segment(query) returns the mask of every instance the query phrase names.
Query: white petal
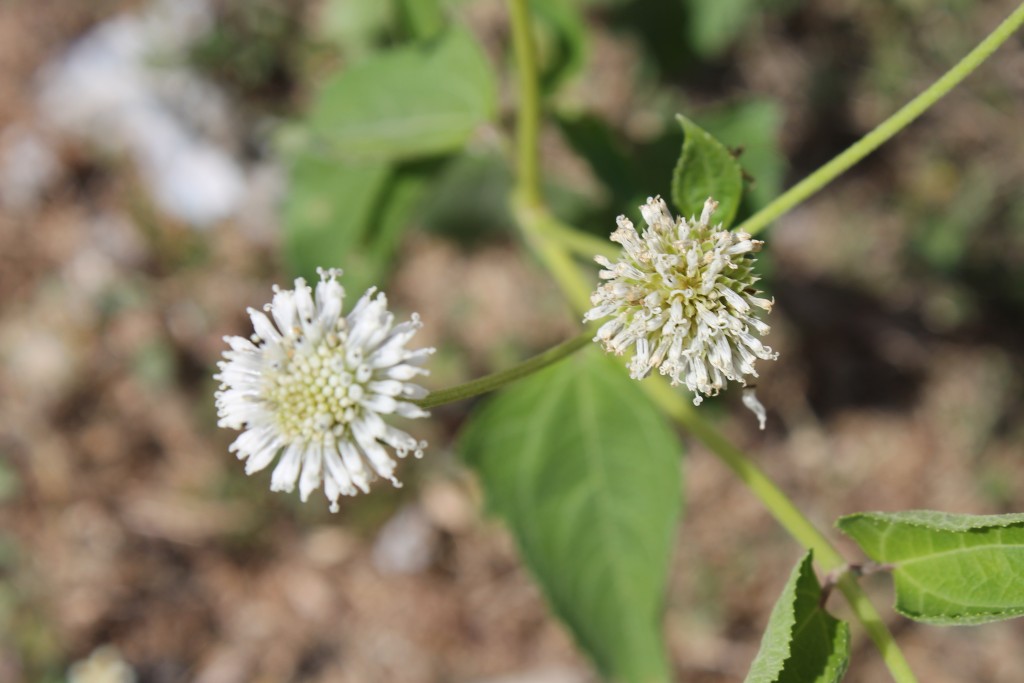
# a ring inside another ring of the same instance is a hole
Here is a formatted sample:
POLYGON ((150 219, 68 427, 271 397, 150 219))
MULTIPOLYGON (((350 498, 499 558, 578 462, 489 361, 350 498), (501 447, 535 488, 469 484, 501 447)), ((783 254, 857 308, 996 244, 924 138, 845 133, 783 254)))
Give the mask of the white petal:
POLYGON ((766 426, 766 411, 763 405, 758 399, 754 387, 745 387, 742 393, 742 401, 745 406, 754 413, 759 423, 759 429, 764 430, 766 426))
POLYGON ((366 395, 359 403, 369 410, 377 413, 386 414, 390 414, 395 412, 397 405, 397 401, 393 397, 372 393, 366 395))
POLYGON ((429 412, 410 402, 398 401, 394 412, 402 417, 409 418, 418 418, 429 417, 430 413, 429 412))
POLYGON ((263 312, 250 308, 248 310, 256 335, 264 340, 274 342, 280 342, 281 336, 279 332, 263 312))
POLYGON ((302 461, 303 450, 296 444, 290 444, 285 450, 272 474, 270 487, 272 491, 293 491, 302 461))
POLYGON ((307 501, 309 496, 314 490, 320 486, 321 482, 323 454, 323 446, 320 444, 316 444, 308 449, 303 460, 303 464, 300 481, 299 480, 300 497, 303 502, 307 501))
POLYGON ((337 450, 332 446, 328 446, 324 448, 325 483, 330 482, 334 484, 343 495, 355 495, 358 491, 353 484, 353 481, 349 471, 344 464, 337 450))
POLYGON ((342 440, 337 444, 339 452, 354 485, 365 493, 369 490, 370 475, 360 454, 354 443, 347 440, 342 440))
POLYGON ((263 447, 259 450, 250 454, 246 461, 245 471, 248 476, 267 467, 277 454, 282 445, 279 439, 275 438, 271 443, 263 447))

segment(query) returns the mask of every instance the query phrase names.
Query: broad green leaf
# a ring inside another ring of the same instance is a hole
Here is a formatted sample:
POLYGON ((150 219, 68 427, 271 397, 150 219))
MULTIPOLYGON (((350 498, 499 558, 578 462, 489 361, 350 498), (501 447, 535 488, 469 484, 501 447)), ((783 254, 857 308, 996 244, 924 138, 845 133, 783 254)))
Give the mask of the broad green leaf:
POLYGON ((895 585, 897 611, 914 620, 937 624, 978 624, 1024 615, 1024 514, 983 516, 957 515, 932 511, 908 511, 895 513, 859 513, 840 518, 836 524, 842 531, 854 539, 872 560, 891 566, 895 585))
POLYGON ((362 244, 370 219, 386 186, 391 169, 385 164, 351 165, 307 155, 294 158, 290 173, 290 188, 284 209, 285 251, 293 273, 314 280, 317 267, 351 267, 355 263, 351 253, 362 244))
POLYGON ((480 475, 490 508, 504 518, 516 537, 522 554, 554 608, 605 675, 616 681, 639 683, 669 680, 668 665, 661 632, 665 585, 681 501, 680 444, 657 410, 621 368, 592 348, 509 387, 474 416, 461 441, 461 453, 480 475))
POLYGON ((684 140, 681 153, 673 175, 672 184, 672 199, 680 213, 686 217, 699 216, 707 198, 712 196, 719 204, 714 218, 728 228, 734 218, 739 205, 742 192, 742 175, 739 163, 725 147, 707 132, 682 115, 676 116, 684 132, 684 140))
POLYGON ((745 679, 746 683, 838 683, 846 671, 850 652, 849 625, 832 617, 821 606, 821 588, 814 573, 810 551, 793 571, 772 611, 760 648, 745 679))
POLYGON ((416 217, 439 164, 436 160, 403 166, 396 169, 382 195, 378 210, 372 217, 366 232, 364 242, 350 257, 345 259, 346 274, 352 273, 355 282, 346 276, 346 284, 361 291, 372 285, 382 285, 390 270, 402 235, 416 217))
POLYGON ((375 55, 343 71, 326 84, 317 97, 308 118, 311 137, 320 152, 351 163, 417 158, 451 151, 461 147, 477 127, 491 119, 496 112, 496 86, 489 62, 471 34, 453 26, 429 43, 402 47, 375 55))

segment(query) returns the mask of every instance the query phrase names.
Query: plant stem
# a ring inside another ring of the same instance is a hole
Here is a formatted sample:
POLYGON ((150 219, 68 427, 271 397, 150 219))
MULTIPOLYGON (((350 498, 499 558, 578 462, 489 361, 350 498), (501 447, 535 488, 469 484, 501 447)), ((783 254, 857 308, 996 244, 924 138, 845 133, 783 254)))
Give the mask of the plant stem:
MULTIPOLYGON (((648 394, 662 410, 708 447, 720 460, 724 462, 762 503, 785 530, 804 547, 813 551, 815 561, 823 571, 827 572, 845 565, 845 561, 828 540, 760 468, 705 420, 664 381, 652 381, 648 379, 644 383, 648 394)), ((837 584, 849 603, 857 619, 861 623, 880 652, 886 665, 896 683, 916 683, 916 677, 881 617, 859 585, 849 574, 844 574, 837 584)))
POLYGON ((614 261, 618 258, 621 252, 620 246, 606 238, 599 237, 563 223, 552 217, 551 222, 548 227, 548 234, 551 239, 559 243, 564 249, 584 257, 591 258, 597 255, 603 255, 614 261))
POLYGON ((540 96, 537 75, 537 63, 528 0, 510 0, 509 4, 513 47, 518 74, 518 102, 516 138, 517 144, 517 182, 516 191, 522 203, 530 207, 542 206, 538 143, 540 124, 540 96))
POLYGON ((540 175, 538 146, 540 125, 540 95, 537 76, 536 55, 532 32, 528 0, 509 0, 509 7, 513 46, 518 76, 518 91, 519 99, 516 136, 517 160, 516 184, 511 208, 516 221, 528 243, 554 277, 575 308, 587 310, 590 288, 580 276, 570 256, 547 237, 546 232, 560 233, 569 230, 556 221, 545 208, 540 187, 540 175))
POLYGON ((969 75, 1024 23, 1024 3, 1016 10, 959 62, 924 91, 840 154, 791 188, 738 226, 735 230, 755 234, 761 231, 777 218, 803 202, 887 141, 912 122, 969 75))
POLYGON ((549 237, 558 231, 566 229, 542 206, 534 206, 526 204, 521 197, 513 201, 512 209, 518 225, 532 250, 537 254, 569 300, 574 310, 581 312, 589 309, 590 293, 592 289, 569 254, 549 237))
POLYGON ((415 403, 423 408, 431 408, 444 404, 467 399, 496 390, 505 385, 534 373, 570 355, 590 343, 593 338, 593 330, 588 330, 573 338, 555 346, 512 367, 457 386, 433 392, 415 403))

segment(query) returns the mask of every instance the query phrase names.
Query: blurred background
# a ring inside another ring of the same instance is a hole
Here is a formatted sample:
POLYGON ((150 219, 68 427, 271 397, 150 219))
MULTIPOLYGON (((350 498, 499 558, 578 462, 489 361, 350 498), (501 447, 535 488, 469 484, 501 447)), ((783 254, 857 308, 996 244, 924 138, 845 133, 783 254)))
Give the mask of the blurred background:
MULTIPOLYGON (((247 479, 227 448, 234 434, 215 428, 212 373, 226 334, 248 334, 245 306, 258 306, 314 260, 384 284, 397 310, 420 312, 427 324, 416 341, 440 347, 429 386, 440 388, 501 367, 572 335, 578 324, 515 235, 504 202, 511 181, 507 138, 514 110, 506 13, 498 0, 443 1, 444 16, 470 29, 500 77, 498 114, 455 152, 402 162, 398 170, 421 182, 393 223, 400 237, 381 245, 373 233, 356 234, 357 251, 296 249, 291 239, 302 220, 349 226, 355 201, 318 173, 300 173, 294 143, 325 85, 345 69, 412 40, 410 3, 397 0, 4 0, 0 5, 0 682, 185 682, 582 683, 596 679, 529 579, 506 530, 482 513, 480 491, 454 454, 455 436, 471 405, 446 405, 415 430, 432 444, 424 461, 403 463, 401 491, 382 486, 330 515, 323 499, 269 493, 268 471, 247 479)), ((1024 192, 1024 44, 1016 36, 970 79, 899 137, 766 233, 765 287, 778 301, 770 341, 782 358, 764 370, 758 393, 769 409, 769 429, 760 434, 734 393, 704 404, 732 439, 750 451, 823 529, 839 515, 860 510, 922 508, 975 513, 1024 512, 1024 192)), ((1010 0, 900 0, 874 4, 847 0, 563 0, 536 5, 549 115, 542 137, 549 196, 562 218, 603 235, 649 194, 666 193, 682 139, 672 115, 683 111, 736 150, 747 174, 746 215, 843 149, 945 71, 1014 8, 1010 0)), ((685 462, 687 503, 672 574, 665 626, 679 681, 706 683, 742 681, 780 588, 801 551, 715 458, 691 442, 685 462)), ((1024 621, 958 629, 926 627, 892 616, 890 623, 922 682, 1024 681, 1024 621)), ((888 680, 871 644, 858 638, 848 682, 888 680)), ((864 580, 881 605, 892 602, 886 579, 864 580)), ((366 221, 384 220, 393 202, 377 197, 366 221)))

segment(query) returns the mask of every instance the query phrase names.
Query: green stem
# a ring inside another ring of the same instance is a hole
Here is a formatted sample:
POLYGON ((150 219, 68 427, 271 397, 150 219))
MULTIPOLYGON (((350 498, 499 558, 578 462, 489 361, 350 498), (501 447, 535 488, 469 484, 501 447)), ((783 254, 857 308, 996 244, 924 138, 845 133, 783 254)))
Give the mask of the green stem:
POLYGON ((537 75, 536 53, 532 35, 530 11, 527 0, 509 0, 513 46, 518 74, 518 86, 519 102, 516 133, 517 163, 516 185, 512 205, 513 214, 529 245, 556 279, 576 310, 587 310, 588 306, 590 287, 582 278, 571 257, 547 236, 548 232, 559 233, 573 229, 562 226, 545 208, 540 187, 539 148, 540 114, 540 96, 537 75))
POLYGON ((1022 4, 975 48, 927 89, 847 149, 784 193, 738 226, 736 230, 756 234, 777 218, 803 202, 887 141, 912 122, 969 75, 1024 23, 1024 4, 1022 4))
POLYGON ((588 310, 592 288, 568 253, 549 237, 561 230, 567 230, 545 208, 528 204, 520 199, 513 201, 513 213, 520 228, 530 247, 538 256, 555 279, 575 310, 580 312, 588 310))
MULTIPOLYGON (((703 443, 730 468, 747 487, 765 506, 784 529, 805 548, 813 551, 815 560, 823 571, 827 572, 845 565, 845 560, 829 541, 759 467, 704 419, 665 382, 648 379, 644 381, 647 393, 664 412, 673 418, 687 431, 703 443)), ((916 683, 916 678, 889 630, 865 593, 848 573, 838 581, 838 586, 848 601, 855 615, 879 650, 884 662, 896 683, 916 683)))
POLYGON ((568 356, 585 346, 593 340, 594 332, 590 330, 551 348, 512 367, 454 387, 432 392, 424 398, 416 402, 421 408, 431 408, 444 404, 467 399, 496 390, 505 385, 527 376, 568 356))
POLYGON ((537 64, 528 0, 509 0, 513 47, 518 74, 518 92, 519 96, 516 137, 517 147, 517 193, 521 202, 531 207, 538 207, 542 205, 540 185, 539 155, 538 144, 540 124, 540 95, 537 75, 537 64))
POLYGON ((647 393, 663 411, 679 423, 688 432, 702 442, 726 464, 770 511, 783 528, 805 548, 813 550, 815 559, 824 571, 830 571, 845 564, 845 560, 781 490, 749 459, 706 421, 697 414, 693 409, 679 394, 663 381, 645 381, 644 385, 647 393))
POLYGON ((602 238, 565 224, 552 217, 548 232, 549 237, 560 244, 564 248, 569 251, 588 258, 598 255, 603 255, 614 261, 618 259, 621 254, 620 246, 606 238, 602 238))

